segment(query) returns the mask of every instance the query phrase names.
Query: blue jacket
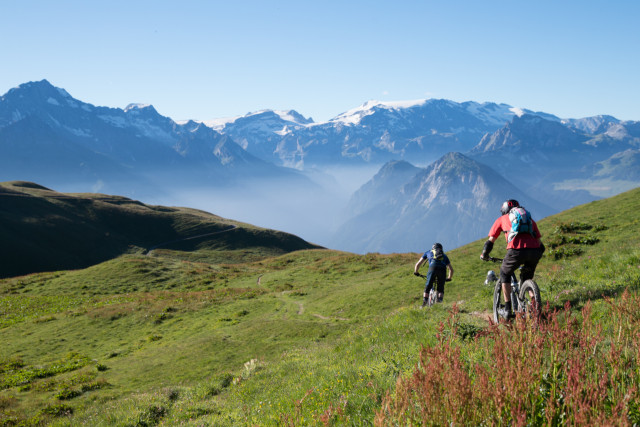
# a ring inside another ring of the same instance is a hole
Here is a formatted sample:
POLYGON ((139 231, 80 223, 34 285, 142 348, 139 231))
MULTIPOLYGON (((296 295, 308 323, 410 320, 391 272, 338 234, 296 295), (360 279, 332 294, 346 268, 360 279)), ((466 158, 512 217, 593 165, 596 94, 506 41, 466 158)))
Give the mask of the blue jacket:
POLYGON ((446 254, 443 254, 443 259, 441 260, 436 260, 432 251, 430 250, 423 254, 422 258, 427 258, 429 266, 430 267, 445 267, 450 264, 450 261, 446 254))

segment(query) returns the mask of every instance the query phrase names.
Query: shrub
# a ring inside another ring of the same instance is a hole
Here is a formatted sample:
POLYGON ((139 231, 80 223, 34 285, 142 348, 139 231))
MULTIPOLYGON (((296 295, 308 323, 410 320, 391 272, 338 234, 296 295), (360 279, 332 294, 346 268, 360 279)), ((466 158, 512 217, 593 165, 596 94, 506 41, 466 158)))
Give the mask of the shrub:
POLYGON ((136 427, 148 427, 157 425, 163 418, 167 415, 168 411, 165 407, 156 405, 152 405, 140 414, 136 427))
POLYGON ((561 248, 548 251, 548 256, 552 257, 555 261, 560 259, 582 254, 583 250, 579 248, 575 248, 561 248))
POLYGON ((50 415, 55 417, 68 416, 73 414, 73 408, 68 405, 64 404, 59 404, 55 405, 50 405, 42 409, 41 413, 46 415, 50 415))
POLYGON ((574 222, 570 223, 565 223, 559 224, 556 228, 554 232, 557 233, 569 233, 586 230, 590 230, 594 227, 589 224, 578 222, 574 222))
POLYGON ((78 390, 66 388, 64 388, 64 389, 58 392, 55 397, 60 400, 69 400, 79 396, 83 393, 82 392, 78 390))

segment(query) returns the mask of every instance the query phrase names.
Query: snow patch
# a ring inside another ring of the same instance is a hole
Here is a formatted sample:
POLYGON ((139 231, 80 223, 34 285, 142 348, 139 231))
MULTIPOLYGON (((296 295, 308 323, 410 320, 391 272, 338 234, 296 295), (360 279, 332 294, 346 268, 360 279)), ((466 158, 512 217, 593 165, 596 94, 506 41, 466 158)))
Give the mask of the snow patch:
POLYGON ((92 135, 89 129, 79 129, 67 127, 65 125, 65 129, 75 135, 80 137, 84 137, 88 138, 92 136, 92 135))
POLYGON ((200 122, 211 128, 218 131, 224 128, 226 124, 232 123, 244 116, 237 116, 233 117, 219 118, 200 122))
POLYGON ((274 113, 284 120, 293 122, 298 123, 298 119, 293 115, 292 115, 290 111, 286 111, 274 110, 274 113))
POLYGON ((126 123, 125 119, 123 117, 104 115, 98 115, 98 118, 113 126, 121 128, 124 128, 126 123))
POLYGON ((134 103, 130 103, 124 110, 125 112, 129 112, 133 110, 133 112, 138 112, 136 111, 147 108, 152 106, 150 104, 134 103))
MULTIPOLYGON (((505 104, 501 104, 487 103, 479 104, 475 102, 469 102, 462 104, 466 107, 466 111, 479 118, 486 123, 490 123, 496 125, 501 126, 510 121, 515 113, 511 107, 505 104)), ((516 109, 521 111, 520 109, 516 109)))
POLYGON ((47 99, 47 103, 52 104, 50 105, 60 106, 59 102, 54 98, 50 97, 47 99))
POLYGON ((168 142, 173 142, 175 138, 172 135, 161 128, 143 120, 137 120, 130 123, 135 127, 146 137, 163 141, 168 142))
POLYGON ((290 133, 288 126, 284 126, 281 131, 275 131, 274 133, 281 136, 285 136, 286 134, 290 133))
POLYGON ((70 94, 65 90, 61 88, 56 88, 60 95, 65 98, 71 98, 70 94))
POLYGON ((347 111, 330 120, 329 122, 339 122, 347 124, 359 124, 363 118, 374 113, 373 109, 376 108, 390 110, 406 109, 425 104, 428 101, 425 99, 421 99, 419 100, 397 101, 389 101, 385 102, 374 100, 368 101, 362 105, 353 109, 347 111))
POLYGON ((509 110, 514 113, 517 117, 522 117, 525 113, 526 112, 522 109, 518 107, 511 107, 509 110))

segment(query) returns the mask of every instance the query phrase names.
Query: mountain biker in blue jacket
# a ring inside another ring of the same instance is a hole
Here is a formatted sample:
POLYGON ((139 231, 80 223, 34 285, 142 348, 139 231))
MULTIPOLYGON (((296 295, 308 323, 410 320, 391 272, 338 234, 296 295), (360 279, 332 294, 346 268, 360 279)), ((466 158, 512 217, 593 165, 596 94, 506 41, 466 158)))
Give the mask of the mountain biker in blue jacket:
POLYGON ((424 253, 415 265, 414 270, 414 275, 420 276, 419 269, 424 263, 428 262, 429 267, 427 273, 422 307, 426 307, 429 294, 435 282, 437 291, 437 302, 442 302, 444 293, 444 283, 451 280, 453 275, 453 269, 449 259, 444 252, 441 243, 434 243, 431 250, 424 253))

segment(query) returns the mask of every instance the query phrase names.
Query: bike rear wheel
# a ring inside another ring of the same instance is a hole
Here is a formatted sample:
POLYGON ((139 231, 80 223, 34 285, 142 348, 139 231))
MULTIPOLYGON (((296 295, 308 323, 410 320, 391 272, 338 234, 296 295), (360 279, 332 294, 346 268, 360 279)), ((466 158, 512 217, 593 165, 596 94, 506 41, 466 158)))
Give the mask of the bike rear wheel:
POLYGON ((523 283, 520 289, 519 299, 522 304, 520 310, 526 318, 527 317, 537 319, 539 318, 542 306, 540 292, 540 290, 537 284, 534 280, 529 279, 523 283))

